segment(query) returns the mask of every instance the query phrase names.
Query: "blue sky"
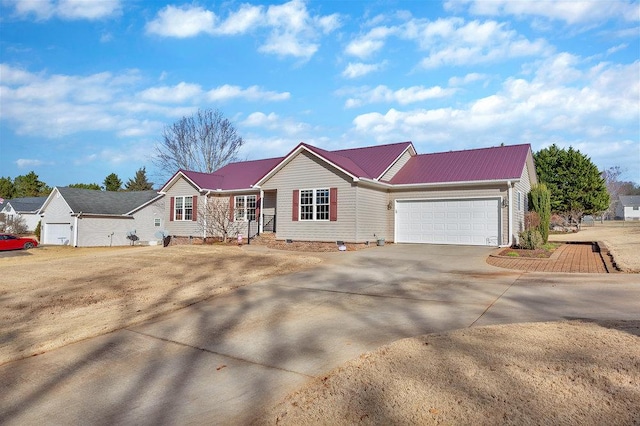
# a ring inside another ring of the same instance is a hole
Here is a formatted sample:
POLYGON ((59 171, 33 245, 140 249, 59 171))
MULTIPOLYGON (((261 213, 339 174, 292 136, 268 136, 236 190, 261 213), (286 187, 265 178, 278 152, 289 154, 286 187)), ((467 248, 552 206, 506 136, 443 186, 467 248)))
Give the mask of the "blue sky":
POLYGON ((560 1, 455 0, 447 1, 292 1, 287 3, 212 1, 177 2, 98 0, 0 0, 0 176, 14 177, 34 170, 50 187, 79 183, 101 183, 108 174, 115 172, 125 182, 143 165, 151 179, 160 185, 164 180, 151 161, 163 128, 201 108, 217 108, 232 121, 246 142, 240 154, 243 159, 257 159, 284 155, 302 141, 330 150, 411 140, 419 153, 530 143, 535 152, 554 143, 562 147, 572 146, 589 156, 600 169, 618 165, 627 171, 622 178, 640 183, 640 3, 628 0, 560 1))

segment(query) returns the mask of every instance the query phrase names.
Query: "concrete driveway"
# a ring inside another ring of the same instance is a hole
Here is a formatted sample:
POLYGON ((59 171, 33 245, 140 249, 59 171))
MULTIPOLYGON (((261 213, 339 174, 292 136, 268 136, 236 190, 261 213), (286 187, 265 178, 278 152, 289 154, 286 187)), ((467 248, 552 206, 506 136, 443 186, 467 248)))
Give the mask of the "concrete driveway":
POLYGON ((542 274, 508 271, 485 264, 490 248, 418 245, 389 245, 356 252, 329 254, 330 262, 312 270, 267 280, 197 304, 150 322, 81 342, 35 357, 0 366, 0 424, 245 424, 312 377, 317 376, 362 353, 404 337, 488 324, 582 318, 599 319, 640 319, 637 303, 640 298, 640 276, 619 274, 542 274))

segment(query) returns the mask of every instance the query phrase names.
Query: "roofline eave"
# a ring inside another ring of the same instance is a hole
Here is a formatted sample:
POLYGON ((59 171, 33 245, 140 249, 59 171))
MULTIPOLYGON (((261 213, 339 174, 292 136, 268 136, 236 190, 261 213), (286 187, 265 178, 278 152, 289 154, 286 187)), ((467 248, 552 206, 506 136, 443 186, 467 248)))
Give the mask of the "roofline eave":
POLYGON ((463 186, 480 186, 487 185, 506 184, 518 182, 520 181, 520 177, 516 178, 509 178, 488 180, 468 181, 443 182, 425 183, 399 184, 393 184, 365 178, 360 179, 361 182, 369 185, 381 187, 393 190, 411 189, 430 188, 446 187, 463 186))

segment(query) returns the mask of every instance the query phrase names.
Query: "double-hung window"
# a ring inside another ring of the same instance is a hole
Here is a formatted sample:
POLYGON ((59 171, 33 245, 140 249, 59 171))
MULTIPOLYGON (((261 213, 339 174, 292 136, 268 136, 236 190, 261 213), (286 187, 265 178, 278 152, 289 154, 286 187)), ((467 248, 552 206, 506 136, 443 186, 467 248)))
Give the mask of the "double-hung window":
POLYGON ((191 221, 193 218, 193 196, 176 196, 174 203, 174 221, 191 221))
POLYGON ((247 195, 245 196, 235 196, 234 217, 236 221, 256 221, 256 211, 257 199, 256 195, 247 195))
POLYGON ((318 189, 300 190, 300 199, 299 203, 300 209, 300 220, 329 220, 330 218, 329 214, 330 206, 330 192, 328 188, 324 189, 318 189))

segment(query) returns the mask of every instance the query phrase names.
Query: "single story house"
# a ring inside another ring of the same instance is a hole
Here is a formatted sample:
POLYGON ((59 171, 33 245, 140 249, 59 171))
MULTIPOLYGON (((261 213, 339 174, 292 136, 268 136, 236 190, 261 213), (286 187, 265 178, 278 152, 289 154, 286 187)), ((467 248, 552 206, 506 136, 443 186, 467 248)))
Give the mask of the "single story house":
POLYGON ((40 209, 42 219, 41 240, 42 244, 61 245, 70 245, 76 247, 107 246, 120 246, 134 244, 158 244, 163 240, 164 230, 164 215, 165 209, 163 196, 155 191, 125 191, 121 192, 92 190, 64 187, 55 187, 40 209))
POLYGON ((229 230, 245 234, 247 224, 256 220, 261 232, 275 232, 277 240, 343 242, 364 244, 381 239, 391 242, 501 246, 508 246, 517 241, 518 234, 524 227, 524 217, 527 207, 527 194, 537 181, 531 147, 527 144, 418 155, 412 142, 328 151, 302 142, 284 157, 232 163, 210 174, 178 170, 160 190, 167 200, 164 216, 167 233, 177 237, 200 238, 209 236, 207 222, 213 215, 210 206, 221 206, 228 222, 239 226, 229 230))
POLYGON ((39 210, 48 197, 23 197, 9 200, 5 200, 0 211, 6 215, 7 219, 11 219, 17 217, 21 217, 24 221, 28 232, 33 232, 40 220, 39 210))
POLYGON ((619 201, 616 207, 616 217, 619 217, 626 221, 636 220, 640 220, 640 196, 619 196, 619 201))

